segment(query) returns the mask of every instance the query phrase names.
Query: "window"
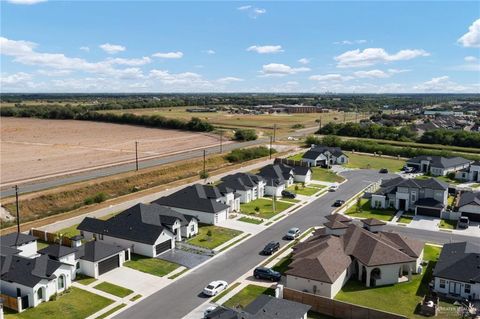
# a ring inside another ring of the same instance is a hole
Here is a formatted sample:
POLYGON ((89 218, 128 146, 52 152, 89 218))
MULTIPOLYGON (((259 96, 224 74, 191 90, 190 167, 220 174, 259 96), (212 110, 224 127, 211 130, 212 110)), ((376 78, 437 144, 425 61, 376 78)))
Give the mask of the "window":
POLYGON ((192 233, 195 232, 195 225, 191 225, 191 231, 192 233))
POLYGON ((39 288, 37 292, 37 298, 38 300, 42 300, 43 298, 43 288, 39 288))
POLYGON ((65 277, 66 276, 62 275, 58 278, 58 289, 64 289, 65 287, 65 277))
POLYGON ((469 284, 465 284, 464 288, 464 292, 467 294, 470 294, 471 290, 471 285, 469 284))
POLYGON ((103 240, 103 234, 99 234, 99 235, 98 239, 101 240, 103 240))
POLYGON ((439 284, 440 288, 444 289, 446 285, 446 284, 445 280, 441 279, 440 278, 440 283, 439 284))
POLYGON ((80 264, 78 261, 76 264, 76 269, 78 270, 80 268, 80 264))

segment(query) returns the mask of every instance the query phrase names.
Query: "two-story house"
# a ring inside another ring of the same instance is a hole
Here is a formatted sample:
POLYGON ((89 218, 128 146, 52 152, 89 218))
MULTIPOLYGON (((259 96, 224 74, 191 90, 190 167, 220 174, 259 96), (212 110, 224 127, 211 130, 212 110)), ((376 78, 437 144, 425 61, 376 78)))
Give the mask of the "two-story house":
POLYGON ((313 167, 317 166, 326 167, 336 164, 340 165, 348 163, 348 156, 338 147, 331 147, 316 145, 312 145, 310 149, 304 154, 302 158, 302 162, 306 163, 308 166, 313 167))
POLYGON ((463 169, 457 172, 456 171, 455 179, 456 179, 467 182, 480 182, 480 161, 476 161, 472 163, 471 163, 469 167, 463 169))
POLYGON ((401 177, 397 177, 389 180, 382 181, 380 188, 376 193, 372 194, 371 203, 371 208, 393 208, 404 211, 412 211, 417 215, 421 215, 437 217, 441 217, 442 213, 447 206, 448 194, 448 184, 433 178, 425 180, 419 179, 405 179, 401 177))
POLYGON ((239 211, 240 207, 240 203, 248 203, 253 200, 263 197, 265 193, 265 180, 261 176, 247 173, 237 173, 232 175, 228 175, 222 178, 220 183, 217 186, 221 193, 234 193, 234 198, 233 211, 239 211))

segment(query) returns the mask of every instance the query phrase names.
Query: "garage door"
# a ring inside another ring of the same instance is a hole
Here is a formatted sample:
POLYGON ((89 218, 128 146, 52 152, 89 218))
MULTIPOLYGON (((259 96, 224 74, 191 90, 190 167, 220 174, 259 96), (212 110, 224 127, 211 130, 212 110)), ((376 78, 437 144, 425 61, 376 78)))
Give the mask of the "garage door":
POLYGON ((470 213, 462 212, 462 216, 464 216, 468 217, 470 221, 480 222, 480 214, 478 213, 470 213))
POLYGON ((161 253, 170 249, 171 249, 171 240, 168 240, 155 246, 155 250, 156 254, 157 255, 161 253))
POLYGON ((101 275, 120 266, 119 263, 119 255, 115 255, 115 256, 109 258, 103 261, 99 262, 98 267, 99 275, 101 275))
POLYGON ((441 217, 441 210, 432 208, 422 207, 417 207, 417 215, 421 215, 435 217, 441 217))

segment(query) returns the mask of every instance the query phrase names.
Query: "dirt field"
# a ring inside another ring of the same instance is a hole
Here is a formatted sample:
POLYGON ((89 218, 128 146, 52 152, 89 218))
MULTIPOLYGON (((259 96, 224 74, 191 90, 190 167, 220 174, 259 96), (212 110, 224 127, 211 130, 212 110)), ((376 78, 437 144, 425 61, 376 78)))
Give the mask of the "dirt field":
POLYGON ((219 143, 217 136, 210 134, 148 128, 126 125, 66 120, 50 120, 14 118, 1 118, 0 122, 1 132, 1 184, 5 183, 68 171, 82 169, 135 159, 135 141, 139 141, 138 148, 140 159, 148 157, 164 155, 188 149, 214 145, 219 143))

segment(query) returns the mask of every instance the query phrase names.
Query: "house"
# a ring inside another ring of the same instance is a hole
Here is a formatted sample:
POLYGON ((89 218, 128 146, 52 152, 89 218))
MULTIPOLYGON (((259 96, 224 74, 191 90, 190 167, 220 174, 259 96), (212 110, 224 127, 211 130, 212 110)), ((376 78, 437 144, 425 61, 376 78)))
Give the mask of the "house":
POLYGON ((78 248, 78 250, 75 255, 78 261, 78 272, 90 277, 97 278, 101 275, 109 271, 117 268, 123 266, 124 262, 130 260, 130 250, 120 246, 111 245, 97 240, 87 242, 78 248))
POLYGON ((306 319, 308 311, 310 310, 311 306, 296 302, 284 299, 280 299, 262 294, 243 309, 233 309, 220 306, 204 317, 207 319, 306 319))
POLYGON ((456 243, 448 243, 443 246, 441 253, 433 271, 434 283, 434 290, 438 293, 450 297, 474 300, 480 300, 480 246, 467 242, 458 242, 456 243))
POLYGON ((311 182, 312 172, 311 168, 310 167, 294 165, 288 165, 281 163, 276 163, 278 162, 274 163, 279 166, 285 175, 285 176, 292 175, 293 175, 294 181, 295 182, 307 184, 311 182))
POLYGON ((228 175, 222 178, 220 183, 217 186, 221 193, 226 193, 233 192, 235 196, 235 201, 233 205, 233 211, 240 211, 240 203, 248 203, 253 200, 263 197, 265 193, 265 181, 261 176, 247 173, 237 173, 232 175, 228 175))
POLYGON ((104 243, 129 249, 134 253, 145 256, 154 257, 166 251, 175 247, 175 241, 178 237, 178 233, 182 223, 178 220, 171 225, 170 217, 167 223, 162 224, 158 205, 149 205, 140 203, 106 220, 87 217, 81 222, 77 228, 87 240, 95 239, 104 243), (153 222, 154 216, 160 216, 157 220, 153 222))
POLYGON ((265 194, 271 196, 275 196, 279 197, 282 196, 282 191, 283 191, 290 186, 293 185, 294 180, 293 173, 293 169, 286 169, 285 165, 275 164, 271 164, 261 168, 259 174, 265 181, 265 194))
POLYGON ((226 202, 226 198, 217 187, 206 185, 196 184, 184 188, 167 196, 156 199, 153 203, 171 208, 185 215, 195 216, 200 223, 215 225, 227 219, 231 210, 232 202, 235 196, 233 192, 228 194, 230 199, 226 202), (231 205, 228 205, 229 201, 231 205))
POLYGON ((343 223, 336 218, 326 223, 324 228, 316 230, 311 238, 302 243, 297 244, 293 249, 292 262, 285 273, 286 277, 286 287, 319 295, 329 298, 333 298, 350 278, 354 277, 363 283, 366 287, 389 285, 411 279, 412 273, 418 273, 423 256, 423 243, 391 232, 380 232, 374 233, 356 225, 348 222, 343 223))
MULTIPOLYGON (((54 295, 62 292, 71 286, 75 266, 51 259, 46 255, 41 255, 35 254, 28 257, 25 256, 25 250, 14 248, 10 240, 16 236, 19 240, 14 244, 21 248, 25 245, 32 245, 29 237, 34 237, 32 236, 13 233, 8 235, 2 236, 1 240, 0 259, 0 292, 8 296, 21 298, 21 308, 35 307, 42 302, 47 301, 54 295), (19 244, 24 241, 29 241, 23 244, 19 244), (2 240, 7 237, 6 241, 2 240)), ((36 238, 34 241, 36 247, 36 238)))
POLYGON ((421 172, 430 174, 434 176, 445 176, 450 173, 454 173, 463 169, 468 168, 472 161, 466 159, 461 157, 451 157, 433 156, 421 155, 407 160, 406 165, 412 167, 421 172))
POLYGON ((480 222, 480 192, 462 192, 459 196, 456 206, 456 210, 461 213, 462 216, 467 216, 470 220, 480 222))
POLYGON ((342 152, 341 148, 337 147, 332 147, 312 145, 310 149, 302 156, 302 162, 306 163, 308 166, 313 167, 319 166, 322 167, 328 167, 336 164, 340 165, 348 163, 348 156, 342 152))
POLYGON ((371 203, 371 208, 387 208, 392 207, 397 210, 408 211, 414 211, 415 215, 421 215, 437 217, 441 217, 447 205, 448 197, 448 184, 433 178, 425 180, 419 179, 405 179, 401 177, 397 177, 392 179, 383 180, 378 191, 372 194, 371 203))
POLYGON ((470 166, 461 170, 456 172, 455 177, 455 179, 468 182, 480 182, 480 161, 476 161, 472 163, 471 162, 470 166))
POLYGON ((0 237, 0 244, 2 249, 6 249, 4 248, 7 247, 21 251, 17 254, 24 257, 34 257, 37 253, 37 238, 33 236, 26 234, 16 232, 14 233, 7 234, 0 237))

